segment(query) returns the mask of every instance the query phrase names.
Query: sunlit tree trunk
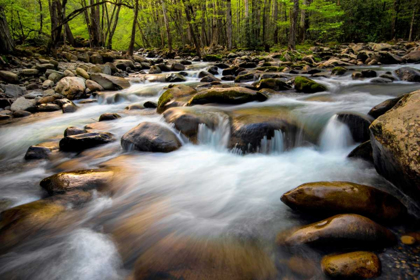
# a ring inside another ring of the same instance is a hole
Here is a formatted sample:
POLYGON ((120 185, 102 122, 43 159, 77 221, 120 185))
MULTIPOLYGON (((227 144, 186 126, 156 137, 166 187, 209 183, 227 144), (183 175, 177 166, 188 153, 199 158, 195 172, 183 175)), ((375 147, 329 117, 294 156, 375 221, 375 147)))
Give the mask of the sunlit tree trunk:
POLYGON ((132 27, 132 31, 130 43, 128 51, 128 55, 131 57, 133 56, 134 52, 135 35, 136 31, 136 26, 138 15, 138 8, 139 4, 138 0, 135 0, 134 15, 133 23, 132 27))
POLYGON ((293 0, 294 2, 294 4, 292 12, 290 18, 291 23, 290 30, 288 46, 289 50, 295 50, 296 42, 297 27, 298 27, 297 23, 298 19, 299 5, 299 0, 293 0))
POLYGON ((161 0, 162 8, 162 9, 164 20, 167 36, 168 46, 170 54, 172 51, 172 39, 171 35, 169 22, 168 20, 166 7, 165 2, 165 0, 161 0))
POLYGON ((231 0, 226 0, 226 17, 227 25, 226 23, 227 33, 227 44, 228 50, 231 50, 232 48, 232 17, 231 4, 231 0))
POLYGON ((9 28, 4 11, 4 7, 0 4, 0 53, 9 53, 13 51, 15 46, 12 36, 11 36, 9 28))

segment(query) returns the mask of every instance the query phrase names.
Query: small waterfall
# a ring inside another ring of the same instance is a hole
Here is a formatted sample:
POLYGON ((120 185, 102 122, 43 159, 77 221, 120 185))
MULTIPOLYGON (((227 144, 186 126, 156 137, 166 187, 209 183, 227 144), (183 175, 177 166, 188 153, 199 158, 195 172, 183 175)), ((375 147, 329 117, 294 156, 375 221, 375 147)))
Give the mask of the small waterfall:
POLYGON ((260 145, 259 152, 263 154, 279 154, 283 152, 284 150, 284 139, 283 132, 280 130, 275 130, 274 132, 274 136, 270 139, 267 138, 267 136, 264 136, 262 140, 260 145))
POLYGON ((330 119, 322 132, 320 139, 320 145, 321 151, 331 152, 335 151, 339 151, 347 148, 353 144, 353 139, 350 131, 348 127, 337 119, 337 114, 330 118, 330 119))
POLYGON ((225 117, 218 116, 218 121, 216 126, 214 130, 210 129, 204 124, 199 124, 199 127, 197 139, 199 144, 209 146, 217 150, 222 150, 226 149, 229 143, 230 135, 230 128, 229 119, 225 117))

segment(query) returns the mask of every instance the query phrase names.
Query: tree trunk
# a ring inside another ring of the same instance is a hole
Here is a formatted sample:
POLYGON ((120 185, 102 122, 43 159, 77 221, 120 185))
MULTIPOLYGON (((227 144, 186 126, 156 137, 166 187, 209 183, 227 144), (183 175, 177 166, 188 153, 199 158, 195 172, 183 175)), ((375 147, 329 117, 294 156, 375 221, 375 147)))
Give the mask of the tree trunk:
POLYGON ((128 51, 128 55, 131 57, 133 56, 134 52, 134 44, 135 40, 136 26, 138 15, 138 10, 139 0, 135 0, 134 15, 132 30, 131 38, 129 47, 128 51))
POLYGON ((169 49, 169 53, 172 53, 172 39, 171 35, 169 22, 168 20, 167 13, 166 9, 165 0, 161 0, 163 16, 164 17, 164 21, 166 29, 168 45, 169 49))
POLYGON ((43 24, 43 10, 42 1, 40 0, 38 0, 38 2, 40 10, 40 27, 38 32, 39 36, 42 34, 43 24))
POLYGON ((308 3, 307 4, 307 0, 303 0, 302 3, 305 7, 302 7, 301 10, 300 27, 300 36, 299 36, 301 44, 302 42, 303 44, 305 40, 306 28, 306 9, 304 9, 308 3))
POLYGON ((190 32, 191 35, 195 45, 197 54, 200 58, 201 57, 201 53, 199 41, 194 31, 194 29, 192 23, 191 12, 192 8, 189 0, 182 0, 182 2, 184 5, 186 16, 187 19, 190 32))
POLYGON ((15 45, 12 37, 11 36, 9 28, 4 11, 4 7, 0 4, 0 53, 9 53, 13 52, 15 45))
POLYGON ((276 0, 274 2, 273 14, 274 28, 273 38, 274 44, 278 44, 278 32, 279 30, 277 20, 278 22, 278 1, 276 0))
POLYGON ((120 12, 121 6, 118 6, 116 12, 115 16, 115 20, 112 23, 112 16, 111 18, 112 26, 110 30, 108 40, 107 47, 108 49, 112 49, 112 41, 114 34, 114 33, 116 29, 119 18, 119 14, 120 12))
POLYGON ((394 40, 397 32, 398 18, 400 10, 400 0, 394 0, 394 12, 392 21, 391 38, 394 40))
POLYGON ((419 1, 414 1, 414 5, 412 15, 410 27, 409 38, 409 39, 407 40, 412 41, 413 37, 412 39, 413 30, 415 19, 415 15, 418 8, 419 1))
POLYGON ((299 0, 293 0, 294 2, 294 4, 292 12, 290 18, 291 23, 290 30, 288 46, 289 51, 290 50, 295 50, 296 40, 297 29, 298 25, 297 26, 299 7, 299 0))
POLYGON ((227 46, 228 50, 231 50, 232 48, 232 19, 231 4, 231 0, 226 0, 226 12, 227 30, 226 28, 227 36, 227 46))

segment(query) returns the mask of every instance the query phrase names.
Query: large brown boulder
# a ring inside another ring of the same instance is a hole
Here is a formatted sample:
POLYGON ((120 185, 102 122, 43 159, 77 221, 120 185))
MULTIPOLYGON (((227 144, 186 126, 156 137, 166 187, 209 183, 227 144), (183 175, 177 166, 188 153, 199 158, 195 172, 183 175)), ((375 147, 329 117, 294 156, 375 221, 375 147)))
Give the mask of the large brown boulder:
POLYGON ((168 128, 162 125, 157 123, 147 122, 143 122, 126 133, 121 139, 121 144, 124 150, 135 150, 147 152, 161 152, 165 153, 174 151, 181 147, 181 143, 176 135, 168 128))
POLYGON ((83 78, 77 77, 63 77, 57 84, 55 88, 55 91, 62 94, 63 95, 67 98, 71 100, 80 98, 84 95, 85 89, 85 81, 83 78))
POLYGON ((113 76, 105 74, 99 73, 92 73, 90 78, 101 86, 106 90, 119 90, 124 89, 130 87, 130 82, 126 79, 122 77, 113 76))
POLYGON ((402 67, 402 68, 395 70, 395 72, 399 79, 403 81, 412 82, 420 82, 420 71, 419 71, 416 69, 409 67, 402 67))
POLYGON ((395 235, 390 231, 384 227, 365 217, 355 214, 341 214, 300 228, 286 234, 282 232, 277 235, 277 245, 295 246, 308 245, 325 247, 330 246, 336 248, 370 247, 375 248, 381 248, 393 245, 396 241, 395 235))
POLYGON ((415 50, 402 57, 405 60, 410 63, 419 63, 420 61, 420 50, 415 50))
POLYGON ((228 88, 213 88, 202 91, 193 96, 189 101, 187 105, 192 106, 192 105, 212 103, 227 104, 241 104, 254 101, 265 101, 268 97, 260 92, 256 92, 247 88, 237 87, 232 87, 228 88))
POLYGON ((50 195, 66 193, 67 192, 77 190, 87 190, 94 189, 105 186, 110 183, 113 177, 114 172, 110 170, 105 170, 99 169, 97 170, 84 170, 68 172, 64 172, 53 175, 42 180, 40 184, 50 195))
POLYGON ((183 85, 176 85, 166 90, 160 97, 157 106, 157 112, 160 113, 164 112, 167 108, 181 106, 187 102, 191 97, 193 95, 197 92, 195 89, 189 86, 183 85))
POLYGON ((415 91, 405 96, 390 110, 375 120, 370 127, 371 137, 371 142, 373 150, 373 157, 376 171, 394 184, 399 188, 408 194, 418 199, 420 198, 420 120, 420 91, 415 91))
POLYGON ((369 252, 357 251, 359 252, 354 252, 336 255, 330 255, 323 257, 321 265, 323 270, 326 275, 334 279, 365 279, 374 278, 380 276, 381 272, 381 264, 378 257, 373 253, 369 252))
POLYGON ((311 214, 330 215, 345 213, 353 213, 362 215, 380 221, 389 221, 396 220, 402 217, 406 214, 406 208, 400 201, 387 193, 371 187, 348 182, 316 182, 304 184, 284 194, 280 200, 293 209, 311 214))

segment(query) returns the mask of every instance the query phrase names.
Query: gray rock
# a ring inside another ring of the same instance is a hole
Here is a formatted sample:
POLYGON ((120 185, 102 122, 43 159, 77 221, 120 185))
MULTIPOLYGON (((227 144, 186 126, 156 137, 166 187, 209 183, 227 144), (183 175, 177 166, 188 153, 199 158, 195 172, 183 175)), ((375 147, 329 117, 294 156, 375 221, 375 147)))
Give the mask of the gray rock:
POLYGON ((36 108, 36 103, 37 103, 35 99, 27 99, 24 97, 19 97, 11 106, 11 110, 14 111, 34 111, 36 108))

